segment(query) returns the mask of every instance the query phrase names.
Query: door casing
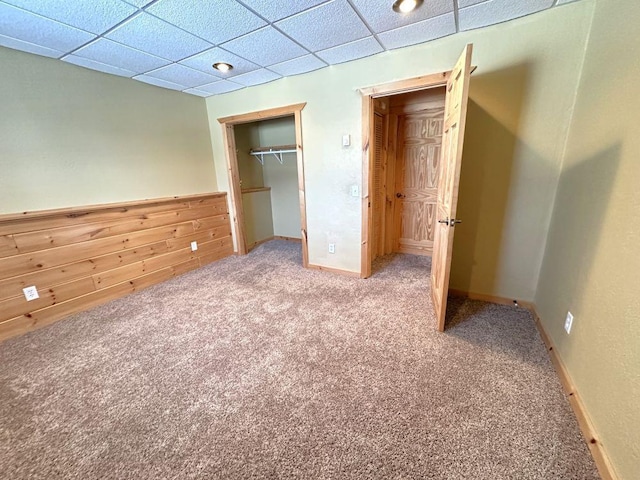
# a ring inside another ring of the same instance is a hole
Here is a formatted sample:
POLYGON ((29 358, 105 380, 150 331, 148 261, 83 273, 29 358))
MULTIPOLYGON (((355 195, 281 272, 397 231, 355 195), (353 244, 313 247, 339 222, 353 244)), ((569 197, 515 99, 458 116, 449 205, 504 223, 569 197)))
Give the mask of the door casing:
MULTIPOLYGON (((460 124, 459 133, 456 137, 455 159, 454 163, 455 171, 451 196, 457 203, 457 190, 466 115, 466 104, 468 97, 469 75, 476 69, 470 64, 473 45, 469 44, 465 47, 453 70, 362 89, 360 91, 363 97, 362 115, 363 141, 362 151, 363 155, 362 239, 361 250, 361 277, 365 278, 371 276, 373 223, 372 206, 370 195, 372 190, 374 162, 372 160, 372 146, 374 131, 374 117, 373 98, 443 86, 447 86, 445 101, 445 137, 447 133, 446 123, 450 121, 448 110, 451 108, 449 87, 458 83, 459 77, 464 76, 465 80, 462 82, 458 120, 460 124), (455 81, 450 83, 450 78, 455 81)), ((453 234, 447 235, 448 245, 444 252, 446 262, 444 268, 445 274, 439 292, 444 298, 439 305, 434 305, 437 323, 436 328, 440 331, 444 331, 446 298, 448 287, 453 234)), ((432 258, 436 261, 443 255, 439 246, 439 233, 436 233, 432 258)), ((437 215, 441 214, 441 185, 445 185, 441 171, 438 193, 437 215)), ((434 299, 434 278, 443 276, 435 275, 432 268, 431 277, 431 294, 434 299)), ((452 202, 447 223, 455 213, 455 206, 452 202)), ((446 145, 443 137, 443 163, 446 156, 446 145)), ((451 227, 455 223, 451 220, 451 227)))
POLYGON ((224 148, 227 161, 230 196, 230 203, 233 215, 233 228, 236 240, 238 255, 244 255, 248 253, 246 241, 243 206, 234 130, 235 125, 290 116, 294 116, 295 126, 296 148, 299 198, 301 221, 301 238, 303 267, 308 268, 308 253, 306 207, 302 136, 301 113, 307 103, 301 103, 226 117, 217 119, 222 129, 224 148))
POLYGON ((370 194, 373 190, 374 166, 373 157, 374 112, 373 99, 378 98, 432 88, 446 86, 451 71, 437 73, 360 89, 362 97, 362 170, 363 174, 362 185, 362 221, 361 230, 362 234, 361 253, 361 278, 368 278, 371 274, 373 235, 373 216, 371 210, 371 201, 370 194))

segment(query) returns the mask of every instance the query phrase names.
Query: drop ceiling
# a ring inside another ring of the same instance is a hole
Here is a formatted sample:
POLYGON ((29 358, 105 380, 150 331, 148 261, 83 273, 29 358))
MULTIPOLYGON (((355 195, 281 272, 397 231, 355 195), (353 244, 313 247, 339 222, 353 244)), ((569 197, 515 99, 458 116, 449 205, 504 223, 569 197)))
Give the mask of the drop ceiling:
POLYGON ((393 0, 33 0, 0 0, 0 45, 57 59, 80 66, 204 97, 220 94, 354 60, 379 53, 506 21, 560 5, 575 0, 425 0, 421 7, 408 14, 398 14, 392 10, 393 0), (225 74, 211 68, 217 62, 229 63, 235 67, 225 74))

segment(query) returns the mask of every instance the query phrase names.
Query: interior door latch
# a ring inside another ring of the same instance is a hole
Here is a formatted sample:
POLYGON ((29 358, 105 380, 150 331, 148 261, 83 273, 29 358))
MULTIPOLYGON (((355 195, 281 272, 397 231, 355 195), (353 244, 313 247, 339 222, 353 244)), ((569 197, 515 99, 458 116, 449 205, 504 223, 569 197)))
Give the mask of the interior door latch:
POLYGON ((438 223, 444 224, 450 226, 450 227, 454 227, 456 223, 457 224, 462 223, 462 220, 451 218, 453 219, 449 219, 448 217, 444 220, 438 220, 438 223))

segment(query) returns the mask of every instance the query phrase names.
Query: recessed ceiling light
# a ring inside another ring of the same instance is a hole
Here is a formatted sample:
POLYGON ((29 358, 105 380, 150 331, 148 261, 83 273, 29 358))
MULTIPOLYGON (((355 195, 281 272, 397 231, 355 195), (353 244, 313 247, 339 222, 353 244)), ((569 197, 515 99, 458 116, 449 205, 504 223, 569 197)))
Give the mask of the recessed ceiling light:
POLYGON ((396 0, 392 7, 395 12, 402 13, 408 13, 414 10, 420 6, 423 2, 423 0, 396 0))
POLYGON ((224 73, 229 71, 233 69, 233 66, 227 63, 221 62, 212 65, 214 69, 216 69, 221 72, 224 73))

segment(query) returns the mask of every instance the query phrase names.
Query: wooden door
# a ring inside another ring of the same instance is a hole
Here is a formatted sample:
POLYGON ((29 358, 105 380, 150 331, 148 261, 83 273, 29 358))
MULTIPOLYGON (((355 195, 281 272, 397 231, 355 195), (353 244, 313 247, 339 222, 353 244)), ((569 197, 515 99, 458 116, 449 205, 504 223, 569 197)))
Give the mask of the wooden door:
POLYGON ((436 211, 437 219, 431 271, 431 294, 436 317, 438 330, 444 331, 454 232, 458 195, 459 179, 463 146, 471 67, 472 45, 470 44, 465 47, 448 80, 445 103, 445 120, 442 144, 443 145, 436 211))
POLYGON ((397 215, 396 222, 398 234, 397 252, 432 256, 436 216, 436 206, 444 117, 444 108, 426 108, 416 113, 400 115, 398 133, 399 157, 396 164, 397 171, 396 178, 397 215))
POLYGON ((375 112, 374 119, 374 147, 373 151, 374 167, 373 192, 371 192, 372 200, 373 231, 372 242, 372 260, 374 260, 379 256, 384 255, 384 231, 385 209, 385 185, 384 181, 386 173, 385 169, 384 146, 385 123, 383 114, 375 112))

